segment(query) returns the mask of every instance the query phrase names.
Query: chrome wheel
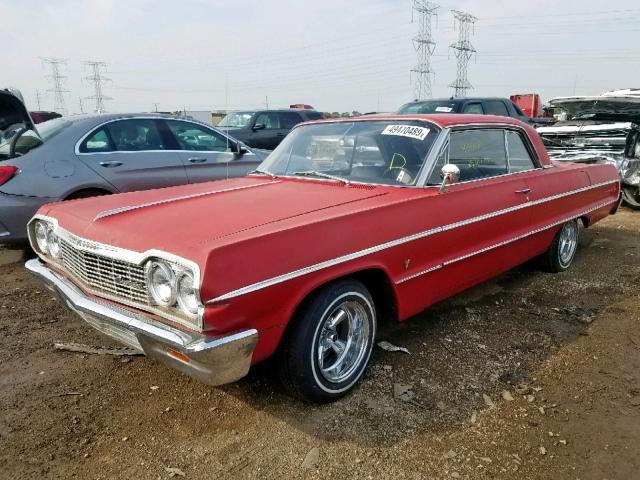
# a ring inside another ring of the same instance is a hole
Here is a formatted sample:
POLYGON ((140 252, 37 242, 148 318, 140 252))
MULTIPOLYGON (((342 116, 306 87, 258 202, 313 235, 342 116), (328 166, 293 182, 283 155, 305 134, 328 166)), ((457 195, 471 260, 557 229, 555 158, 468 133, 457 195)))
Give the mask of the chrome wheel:
POLYGON ((576 221, 565 223, 560 233, 558 241, 558 255, 560 264, 565 268, 569 266, 576 252, 578 241, 578 227, 576 221))
POLYGON ((354 371, 360 367, 363 360, 367 355, 369 344, 370 331, 372 324, 371 314, 362 302, 355 299, 348 299, 348 293, 328 309, 318 333, 316 343, 316 360, 319 372, 329 383, 340 383, 352 375, 354 371))

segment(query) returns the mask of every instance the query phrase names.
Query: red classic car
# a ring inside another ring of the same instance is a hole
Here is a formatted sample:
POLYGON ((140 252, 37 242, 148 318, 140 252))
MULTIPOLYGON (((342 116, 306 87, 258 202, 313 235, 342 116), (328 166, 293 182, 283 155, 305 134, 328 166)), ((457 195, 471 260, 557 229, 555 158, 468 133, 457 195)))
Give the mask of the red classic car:
POLYGON ((378 322, 382 319, 406 320, 430 305, 537 256, 549 272, 567 270, 574 259, 581 225, 587 227, 618 209, 621 184, 614 166, 551 162, 535 130, 520 121, 502 117, 460 115, 363 117, 298 125, 253 174, 243 178, 51 204, 42 207, 28 226, 32 246, 39 256, 26 266, 93 327, 195 378, 216 386, 245 376, 251 365, 275 354, 283 383, 294 394, 309 401, 332 401, 349 391, 363 375, 371 356, 378 322))

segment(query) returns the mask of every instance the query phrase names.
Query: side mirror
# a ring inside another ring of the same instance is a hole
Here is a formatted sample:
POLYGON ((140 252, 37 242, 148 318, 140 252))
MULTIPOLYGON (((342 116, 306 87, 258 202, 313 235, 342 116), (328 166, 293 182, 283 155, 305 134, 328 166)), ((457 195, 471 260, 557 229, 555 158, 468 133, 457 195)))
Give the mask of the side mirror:
POLYGON ((238 141, 233 144, 232 149, 233 153, 234 153, 239 156, 241 156, 249 152, 248 148, 243 144, 238 141))
POLYGON ((266 125, 261 123, 258 123, 254 125, 252 129, 254 131, 261 130, 266 128, 266 125))
POLYGON ((460 168, 453 164, 446 164, 441 168, 441 173, 442 183, 440 187, 440 193, 446 192, 446 185, 458 182, 460 177, 460 168))

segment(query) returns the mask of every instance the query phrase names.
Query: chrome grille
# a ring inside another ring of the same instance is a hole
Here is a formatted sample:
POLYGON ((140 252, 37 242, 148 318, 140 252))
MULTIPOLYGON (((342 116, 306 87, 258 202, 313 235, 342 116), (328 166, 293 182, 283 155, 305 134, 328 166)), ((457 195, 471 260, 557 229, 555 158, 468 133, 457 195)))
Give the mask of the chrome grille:
POLYGON ((149 305, 149 300, 146 285, 144 267, 120 260, 110 258, 75 248, 67 241, 60 239, 62 259, 64 268, 81 283, 90 288, 128 299, 128 300, 149 305))

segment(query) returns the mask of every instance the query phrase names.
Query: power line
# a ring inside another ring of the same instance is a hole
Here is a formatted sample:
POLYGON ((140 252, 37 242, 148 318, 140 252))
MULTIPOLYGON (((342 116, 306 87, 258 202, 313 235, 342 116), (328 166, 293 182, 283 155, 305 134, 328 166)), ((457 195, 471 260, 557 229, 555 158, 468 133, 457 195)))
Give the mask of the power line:
POLYGON ((66 65, 66 60, 52 57, 41 57, 41 60, 51 68, 51 74, 47 76, 52 85, 52 88, 46 91, 54 93, 54 110, 63 115, 67 113, 64 96, 64 94, 69 91, 64 89, 64 81, 68 77, 61 75, 61 67, 66 65))
POLYGON ((413 0, 412 14, 416 11, 418 15, 419 33, 412 40, 417 55, 418 63, 410 70, 414 75, 414 98, 417 100, 427 98, 431 98, 432 92, 431 78, 434 73, 431 67, 431 60, 435 47, 435 42, 432 36, 432 17, 437 16, 436 12, 439 6, 426 0, 413 0))
POLYGON ((468 79, 468 65, 470 58, 477 52, 470 41, 471 29, 477 19, 474 15, 460 11, 452 10, 454 17, 454 22, 458 29, 458 41, 449 47, 454 49, 457 62, 457 71, 456 80, 448 86, 454 88, 454 96, 458 97, 466 95, 466 91, 473 88, 468 79))
POLYGON ((102 75, 101 69, 105 69, 107 65, 105 62, 91 61, 84 61, 83 64, 91 69, 92 74, 83 78, 92 82, 93 82, 94 88, 94 95, 85 98, 95 100, 95 113, 104 113, 106 110, 104 104, 104 100, 111 100, 112 98, 103 94, 102 89, 104 84, 110 81, 110 79, 103 76, 102 75))

